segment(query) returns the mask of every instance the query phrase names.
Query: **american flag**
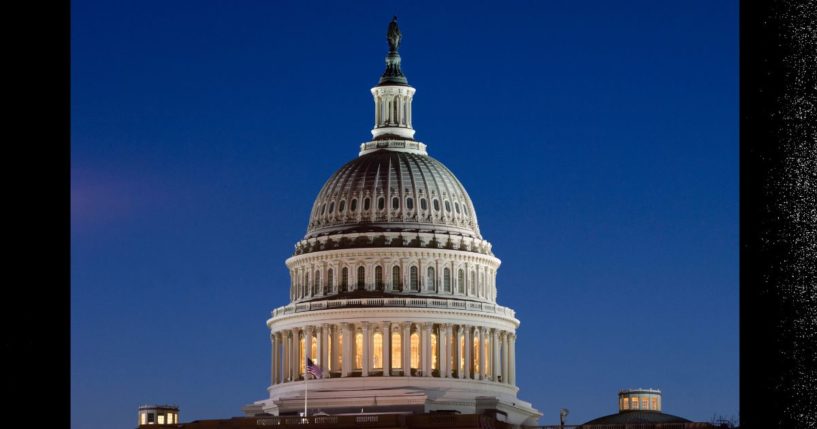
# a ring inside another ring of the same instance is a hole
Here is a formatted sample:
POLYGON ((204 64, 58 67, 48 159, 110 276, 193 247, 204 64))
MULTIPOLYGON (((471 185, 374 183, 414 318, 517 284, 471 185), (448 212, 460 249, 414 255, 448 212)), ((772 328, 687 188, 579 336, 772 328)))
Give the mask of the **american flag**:
POLYGON ((307 373, 311 374, 316 378, 322 378, 322 371, 320 367, 315 364, 314 363, 309 357, 307 357, 306 362, 306 369, 307 373))

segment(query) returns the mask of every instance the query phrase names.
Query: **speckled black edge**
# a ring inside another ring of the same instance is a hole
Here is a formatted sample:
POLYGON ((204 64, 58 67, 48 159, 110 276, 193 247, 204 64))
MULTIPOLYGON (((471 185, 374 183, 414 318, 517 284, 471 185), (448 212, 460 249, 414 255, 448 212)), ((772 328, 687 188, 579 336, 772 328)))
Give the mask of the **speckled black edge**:
POLYGON ((817 112, 817 4, 813 1, 745 1, 741 2, 740 95, 740 218, 740 341, 741 427, 770 429, 775 428, 817 428, 817 267, 817 112))

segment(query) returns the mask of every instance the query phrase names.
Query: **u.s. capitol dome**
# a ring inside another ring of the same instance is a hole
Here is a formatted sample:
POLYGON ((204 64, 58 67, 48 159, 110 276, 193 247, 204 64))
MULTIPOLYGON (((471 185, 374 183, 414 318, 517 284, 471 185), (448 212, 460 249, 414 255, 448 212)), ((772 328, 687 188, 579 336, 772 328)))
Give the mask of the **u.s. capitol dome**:
POLYGON ((386 58, 386 70, 371 92, 376 106, 372 141, 361 144, 357 156, 332 174, 314 200, 305 237, 295 244, 295 254, 285 261, 290 273, 290 304, 274 309, 269 320, 272 359, 269 398, 245 406, 245 413, 283 415, 301 413, 308 402, 308 413, 413 412, 451 411, 471 414, 488 409, 501 411, 513 425, 535 424, 541 413, 517 397, 515 340, 519 322, 511 309, 497 304, 496 272, 501 264, 480 232, 474 205, 460 181, 442 163, 428 155, 425 143, 415 140, 411 105, 415 91, 403 75, 398 48, 402 37, 394 19, 387 34, 390 50, 386 58), (306 371, 307 357, 322 369, 318 379, 306 371))

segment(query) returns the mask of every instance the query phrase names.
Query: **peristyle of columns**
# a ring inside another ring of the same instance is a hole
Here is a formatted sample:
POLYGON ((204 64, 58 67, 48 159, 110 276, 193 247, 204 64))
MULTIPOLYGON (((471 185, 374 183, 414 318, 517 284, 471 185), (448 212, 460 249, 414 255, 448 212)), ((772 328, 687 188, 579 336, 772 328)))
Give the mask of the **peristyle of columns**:
POLYGON ((377 322, 342 322, 338 324, 325 323, 282 330, 270 333, 271 349, 271 386, 303 379, 301 357, 309 357, 323 369, 324 378, 358 376, 412 376, 411 334, 415 332, 419 337, 419 363, 416 367, 414 376, 483 380, 506 384, 515 385, 515 332, 464 324, 414 323, 410 321, 381 321, 377 322), (395 326, 400 335, 400 356, 399 369, 392 363, 392 331, 395 326), (381 335, 381 348, 375 350, 374 333, 381 335), (382 367, 374 368, 374 354, 379 354, 382 367), (361 350, 361 368, 356 368, 356 353, 361 350), (362 335, 362 344, 358 348, 356 334, 358 330, 362 335), (312 356, 313 339, 315 343, 316 356, 312 356), (436 335, 436 342, 432 342, 432 335, 436 335), (475 347, 475 338, 480 347, 475 347))

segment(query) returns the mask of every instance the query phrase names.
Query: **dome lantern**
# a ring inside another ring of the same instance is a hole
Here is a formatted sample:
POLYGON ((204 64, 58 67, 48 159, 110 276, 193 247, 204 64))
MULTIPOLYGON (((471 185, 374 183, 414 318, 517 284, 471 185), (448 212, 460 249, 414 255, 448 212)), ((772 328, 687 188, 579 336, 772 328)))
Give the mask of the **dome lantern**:
POLYGON ((375 140, 413 140, 415 132, 412 126, 411 103, 416 90, 407 84, 407 80, 401 69, 401 59, 398 50, 402 35, 397 24, 397 20, 395 16, 388 27, 387 38, 390 49, 386 57, 386 69, 380 79, 378 85, 371 89, 375 104, 375 125, 371 132, 375 140))

